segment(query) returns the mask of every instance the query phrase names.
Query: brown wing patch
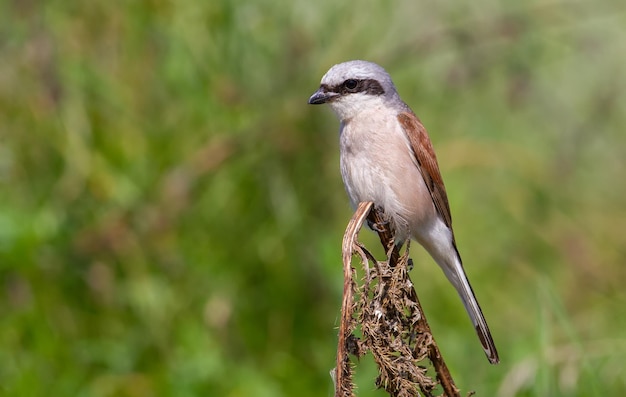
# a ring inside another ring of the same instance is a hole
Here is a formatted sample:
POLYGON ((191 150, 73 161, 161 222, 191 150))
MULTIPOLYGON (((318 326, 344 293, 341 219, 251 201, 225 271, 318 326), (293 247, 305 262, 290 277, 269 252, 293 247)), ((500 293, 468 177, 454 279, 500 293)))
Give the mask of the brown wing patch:
POLYGON ((435 153, 428 135, 426 129, 415 115, 411 112, 403 112, 398 115, 398 119, 402 126, 408 138, 424 181, 430 192, 434 204, 438 213, 452 232, 452 224, 450 208, 444 184, 438 165, 435 153))

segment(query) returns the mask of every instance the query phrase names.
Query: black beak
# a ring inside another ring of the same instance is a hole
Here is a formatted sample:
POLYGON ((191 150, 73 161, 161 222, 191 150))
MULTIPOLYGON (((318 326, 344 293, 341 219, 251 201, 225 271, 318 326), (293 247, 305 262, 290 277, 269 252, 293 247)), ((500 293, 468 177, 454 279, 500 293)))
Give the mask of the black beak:
POLYGON ((327 92, 324 87, 320 87, 308 100, 308 104, 323 104, 330 101, 330 100, 338 95, 339 94, 337 94, 333 92, 327 92))

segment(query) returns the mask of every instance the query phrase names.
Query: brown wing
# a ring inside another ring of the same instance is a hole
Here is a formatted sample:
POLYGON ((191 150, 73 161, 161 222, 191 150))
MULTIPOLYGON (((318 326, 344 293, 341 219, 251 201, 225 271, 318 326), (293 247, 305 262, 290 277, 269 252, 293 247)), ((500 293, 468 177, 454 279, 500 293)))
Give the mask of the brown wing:
POLYGON ((402 126, 408 138, 424 181, 430 192, 434 204, 438 213, 452 232, 452 226, 451 213, 445 187, 439 169, 435 153, 425 128, 415 114, 411 112, 403 112, 398 115, 398 119, 402 126))

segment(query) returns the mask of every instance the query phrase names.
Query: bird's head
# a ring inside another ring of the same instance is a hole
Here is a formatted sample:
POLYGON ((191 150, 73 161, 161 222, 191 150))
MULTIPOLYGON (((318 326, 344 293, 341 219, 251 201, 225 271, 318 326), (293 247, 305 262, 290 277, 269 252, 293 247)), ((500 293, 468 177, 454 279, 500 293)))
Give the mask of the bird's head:
POLYGON ((354 60, 335 65, 322 77, 320 87, 309 99, 308 104, 321 104, 328 103, 341 120, 348 120, 356 115, 361 111, 368 109, 373 106, 378 106, 397 101, 401 102, 390 76, 381 66, 371 62, 359 60, 354 60))

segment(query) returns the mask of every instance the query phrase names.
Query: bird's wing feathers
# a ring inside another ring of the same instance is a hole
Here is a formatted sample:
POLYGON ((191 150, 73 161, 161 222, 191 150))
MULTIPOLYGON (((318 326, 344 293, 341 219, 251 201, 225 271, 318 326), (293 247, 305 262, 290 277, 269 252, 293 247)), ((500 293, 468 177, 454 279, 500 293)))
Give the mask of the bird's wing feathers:
POLYGON ((446 225, 452 230, 451 212, 444 184, 438 165, 435 153, 425 128, 415 114, 409 111, 400 113, 397 117, 405 132, 408 138, 418 166, 425 183, 430 192, 434 204, 438 213, 446 225))

